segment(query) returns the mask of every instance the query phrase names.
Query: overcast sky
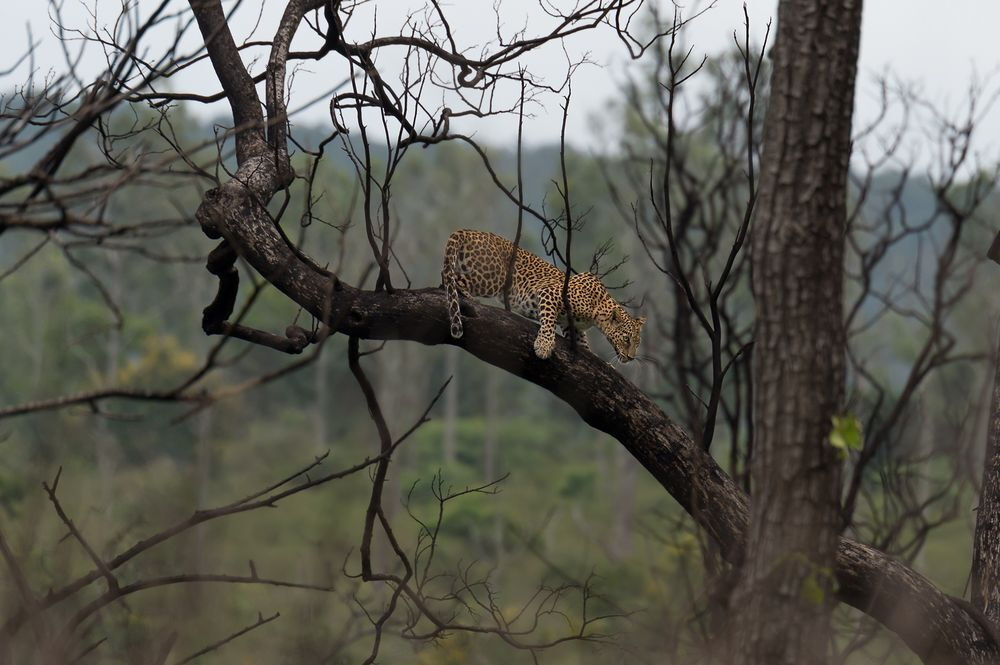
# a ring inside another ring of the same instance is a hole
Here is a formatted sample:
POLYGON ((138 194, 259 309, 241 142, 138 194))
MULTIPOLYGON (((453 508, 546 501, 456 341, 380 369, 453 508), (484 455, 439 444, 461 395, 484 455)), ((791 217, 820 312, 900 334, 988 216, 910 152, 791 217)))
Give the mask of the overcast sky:
MULTIPOLYGON (((1000 82, 1000 46, 995 35, 1000 22, 1000 2, 993 0, 868 0, 864 9, 857 109, 858 118, 870 117, 876 107, 872 83, 874 75, 889 71, 901 79, 918 85, 926 98, 952 109, 961 109, 972 77, 986 78, 993 74, 994 90, 1000 82)), ((624 63, 622 44, 607 29, 573 38, 567 45, 572 58, 588 52, 597 65, 584 67, 574 80, 574 102, 568 133, 575 144, 594 146, 590 118, 601 113, 618 88, 624 63)), ((56 41, 50 36, 47 3, 43 0, 5 1, 0 29, 6 62, 10 62, 27 44, 25 26, 30 24, 36 38, 43 40, 35 70, 43 75, 48 68, 59 68, 62 58, 56 41)), ((732 45, 732 30, 742 30, 742 0, 718 0, 715 6, 690 24, 685 37, 698 53, 715 53, 732 45)), ((493 0, 453 0, 444 3, 460 46, 481 43, 494 35, 493 0)), ((333 64, 309 63, 296 81, 291 108, 320 93, 343 76, 343 71, 332 71, 333 64)), ((526 23, 530 33, 545 29, 545 17, 539 14, 536 0, 503 0, 503 24, 510 31, 526 23)), ((524 129, 528 140, 534 143, 556 140, 561 117, 556 98, 534 111, 534 116, 524 129)), ((550 47, 527 62, 533 72, 557 81, 565 66, 565 54, 557 47, 550 47)), ((387 33, 398 21, 404 7, 423 4, 406 0, 376 0, 370 5, 379 11, 379 33, 387 33)), ((759 40, 769 18, 776 15, 777 0, 748 0, 752 32, 759 40)), ((511 142, 516 133, 516 119, 506 118, 494 123, 475 125, 480 137, 496 142, 511 142)), ((1000 144, 1000 110, 985 117, 977 145, 988 153, 1000 144)), ((201 70, 177 82, 175 87, 215 93, 219 86, 210 71, 201 70)), ((256 38, 271 35, 285 2, 267 0, 256 38)), ((94 0, 65 0, 67 24, 82 26, 86 16, 82 8, 93 4, 94 0)), ((246 12, 234 28, 238 42, 248 36, 257 18, 256 12, 246 12)), ((120 0, 99 0, 99 24, 112 20, 120 0)), ((320 123, 330 121, 322 104, 299 118, 320 123)), ((7 89, 24 77, 24 69, 0 81, 0 87, 7 89)), ((201 111, 209 116, 225 115, 227 108, 218 106, 201 111)), ((573 3, 549 0, 562 7, 573 3)), ((264 65, 258 61, 255 72, 264 65)), ((308 47, 300 41, 296 47, 308 47)))

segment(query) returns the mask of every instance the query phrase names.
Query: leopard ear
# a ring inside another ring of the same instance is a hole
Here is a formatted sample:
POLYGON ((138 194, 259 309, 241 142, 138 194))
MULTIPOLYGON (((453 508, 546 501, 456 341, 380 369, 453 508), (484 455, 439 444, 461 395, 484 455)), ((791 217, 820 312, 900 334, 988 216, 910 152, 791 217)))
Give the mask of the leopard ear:
POLYGON ((638 327, 642 327, 646 321, 646 317, 642 316, 637 319, 638 327))

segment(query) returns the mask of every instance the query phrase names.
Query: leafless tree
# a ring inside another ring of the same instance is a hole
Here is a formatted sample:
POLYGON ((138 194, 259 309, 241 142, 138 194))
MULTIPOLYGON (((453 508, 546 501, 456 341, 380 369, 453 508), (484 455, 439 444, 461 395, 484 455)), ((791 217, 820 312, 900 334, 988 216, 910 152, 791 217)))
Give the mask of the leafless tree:
MULTIPOLYGON (((221 0, 191 0, 188 4, 165 1, 151 9, 128 5, 111 31, 96 24, 79 34, 106 54, 107 68, 85 81, 67 53, 66 71, 38 90, 26 86, 4 102, 0 154, 12 154, 51 138, 53 145, 37 163, 0 180, 0 233, 34 233, 39 238, 0 277, 20 268, 48 243, 56 243, 72 266, 93 282, 118 320, 122 314, 104 276, 74 256, 80 246, 117 249, 161 261, 186 260, 157 252, 157 238, 196 223, 216 247, 204 254, 218 292, 203 314, 202 329, 219 340, 196 370, 167 388, 110 387, 0 408, 3 418, 83 404, 102 414, 112 399, 181 402, 198 412, 226 397, 278 379, 314 361, 332 334, 349 338, 347 360, 379 436, 376 456, 314 480, 310 467, 230 505, 198 513, 110 559, 98 555, 57 497, 58 478, 44 488, 65 528, 93 561, 94 571, 47 595, 39 595, 0 536, 0 552, 20 594, 20 608, 2 624, 6 636, 25 630, 54 651, 43 656, 58 663, 85 654, 97 645, 80 642, 79 628, 94 612, 139 590, 187 581, 298 585, 326 592, 329 586, 261 577, 252 563, 248 576, 188 574, 122 583, 115 572, 123 563, 195 524, 273 504, 295 492, 366 469, 374 472, 356 569, 343 570, 386 596, 359 611, 372 642, 367 663, 376 659, 387 628, 406 639, 429 640, 457 631, 492 635, 531 654, 564 641, 603 638, 589 583, 543 588, 512 617, 496 608, 488 578, 460 570, 442 594, 430 572, 441 517, 420 520, 421 538, 413 552, 400 545, 382 497, 394 451, 413 430, 393 435, 362 363, 361 340, 447 344, 548 390, 575 409, 584 422, 615 437, 688 512, 711 544, 716 566, 735 570, 761 553, 762 504, 752 508, 747 489, 764 498, 774 481, 748 414, 768 412, 772 430, 790 431, 804 422, 825 466, 832 463, 827 419, 842 405, 842 372, 834 356, 870 323, 865 303, 881 302, 888 313, 900 308, 896 293, 881 293, 869 284, 889 248, 932 227, 904 221, 887 226, 897 206, 869 221, 859 201, 849 213, 840 208, 844 186, 830 192, 830 221, 845 231, 822 236, 848 246, 847 274, 869 287, 849 298, 847 320, 813 320, 833 336, 817 336, 830 360, 825 382, 800 389, 799 399, 829 389, 829 399, 810 417, 787 416, 778 379, 768 381, 749 364, 750 326, 730 306, 748 284, 745 245, 757 196, 756 169, 761 166, 760 190, 775 200, 783 163, 759 161, 755 101, 764 60, 742 40, 745 87, 730 100, 737 123, 712 123, 719 146, 735 138, 712 176, 684 159, 683 138, 672 113, 676 91, 690 73, 672 49, 679 21, 642 39, 632 28, 639 0, 589 0, 563 12, 543 2, 550 26, 504 34, 482 49, 466 46, 436 1, 409 16, 402 32, 384 35, 367 23, 363 0, 289 0, 271 38, 237 44, 221 0), (466 335, 451 339, 444 295, 439 288, 413 288, 392 244, 400 226, 392 202, 392 184, 413 149, 452 141, 478 156, 502 196, 540 226, 549 254, 570 274, 573 215, 568 182, 562 181, 562 216, 536 209, 494 168, 487 150, 457 128, 461 121, 499 114, 517 115, 527 101, 570 89, 537 81, 520 64, 525 55, 590 29, 612 30, 635 59, 649 52, 666 64, 664 115, 643 117, 662 153, 647 207, 632 218, 654 263, 672 277, 675 318, 659 324, 672 342, 660 362, 692 437, 616 369, 561 340, 551 359, 540 361, 532 352, 533 325, 502 309, 463 301, 466 335), (319 213, 322 183, 317 174, 335 141, 349 156, 357 177, 357 208, 370 257, 353 285, 344 261, 310 257, 282 226, 295 197, 301 198, 302 224, 338 224, 319 213), (336 62, 344 75, 316 100, 330 106, 330 131, 314 149, 297 140, 289 119, 290 65, 298 61, 336 62), (181 174, 209 189, 187 185, 174 217, 135 221, 107 212, 114 191, 181 174), (236 385, 207 388, 234 339, 303 357, 236 385), (233 118, 212 140, 193 144, 171 126, 172 103, 227 102, 233 118), (250 325, 247 317, 263 289, 276 288, 302 313, 281 335, 250 325), (532 635, 570 592, 579 594, 581 613, 576 629, 550 641, 532 635), (177 72, 208 63, 222 91, 170 91, 164 85, 177 72), (108 589, 67 617, 52 618, 51 608, 99 581, 108 589), (88 137, 98 149, 92 165, 76 173, 62 169, 67 155, 88 137), (721 414, 731 440, 729 476, 711 454, 721 414), (144 42, 152 31, 173 31, 173 47, 151 58, 144 42), (696 290, 693 276, 712 257, 722 260, 722 273, 696 290), (399 80, 384 75, 379 55, 399 53, 399 80), (314 49, 293 51, 293 39, 312 33, 314 49), (256 75, 244 60, 253 53, 267 62, 256 75), (238 307, 241 267, 251 283, 238 307), (385 544, 391 564, 382 565, 372 552, 385 544), (739 181, 742 201, 726 190, 739 181), (303 160, 289 156, 297 144, 303 160)), ((853 456, 846 498, 832 515, 822 506, 827 546, 810 565, 834 568, 820 587, 898 635, 926 664, 996 662, 1000 647, 989 613, 943 593, 895 555, 915 549, 903 540, 926 516, 926 502, 949 498, 901 490, 900 513, 883 523, 857 509, 865 497, 865 472, 881 449, 904 447, 919 388, 930 373, 957 360, 944 322, 961 297, 968 267, 959 251, 962 232, 996 180, 989 176, 961 185, 972 126, 953 126, 933 192, 952 233, 931 253, 936 271, 930 300, 920 277, 913 284, 921 309, 907 309, 929 334, 901 394, 890 398, 862 359, 849 356, 858 395, 874 396, 863 450, 853 456)), ((430 489, 442 507, 470 492, 490 492, 494 483, 452 493, 440 479, 430 489)), ((841 108, 835 164, 846 178, 846 146, 851 127, 841 108)), ((779 26, 775 77, 788 74, 791 42, 779 26)), ((825 245, 831 280, 840 281, 843 253, 825 245)), ((783 288, 759 273, 755 296, 783 288)), ((860 6, 843 2, 848 32, 857 14, 860 6)), ((174 640, 168 635, 157 648, 164 663, 174 640)), ((834 288, 826 308, 839 312, 840 290, 834 288)), ((231 638, 272 620, 263 615, 231 638)), ((787 327, 760 338, 775 345, 787 327)), ((836 473, 821 484, 836 494, 836 473)), ((764 435, 765 451, 782 447, 764 435)), ((861 182, 857 200, 873 189, 861 182)), ((57 29, 66 32, 54 4, 57 29)))

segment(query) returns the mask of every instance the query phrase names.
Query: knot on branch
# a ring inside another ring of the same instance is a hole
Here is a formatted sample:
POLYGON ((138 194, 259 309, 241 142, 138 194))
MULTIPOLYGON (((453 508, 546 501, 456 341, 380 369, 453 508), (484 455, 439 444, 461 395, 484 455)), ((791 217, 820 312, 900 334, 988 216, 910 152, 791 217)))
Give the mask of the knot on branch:
POLYGON ((218 189, 213 188, 207 191, 204 195, 203 199, 196 212, 195 216, 206 236, 212 239, 217 239, 223 237, 219 228, 219 222, 222 218, 223 214, 220 204, 220 194, 218 189))
POLYGON ((313 341, 313 336, 301 327, 297 325, 291 325, 285 328, 285 336, 292 344, 300 350, 303 349, 313 341))

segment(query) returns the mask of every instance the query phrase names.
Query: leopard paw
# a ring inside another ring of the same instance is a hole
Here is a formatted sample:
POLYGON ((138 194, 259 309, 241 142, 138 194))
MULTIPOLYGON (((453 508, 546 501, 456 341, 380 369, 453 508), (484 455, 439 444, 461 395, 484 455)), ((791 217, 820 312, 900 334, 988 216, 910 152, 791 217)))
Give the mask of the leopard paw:
POLYGON ((541 359, 548 359, 551 355, 555 345, 555 339, 546 340, 541 337, 537 337, 534 343, 534 350, 537 357, 541 359))

